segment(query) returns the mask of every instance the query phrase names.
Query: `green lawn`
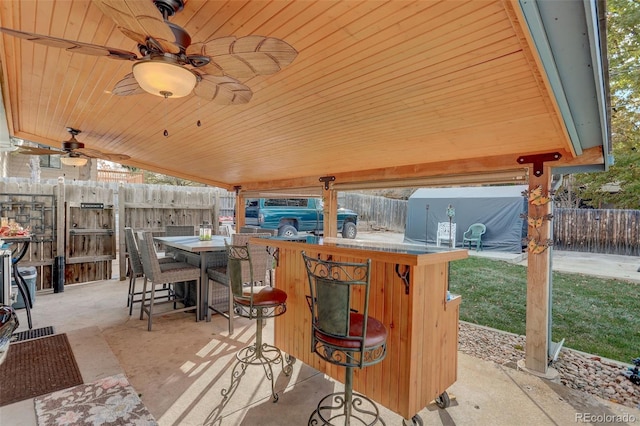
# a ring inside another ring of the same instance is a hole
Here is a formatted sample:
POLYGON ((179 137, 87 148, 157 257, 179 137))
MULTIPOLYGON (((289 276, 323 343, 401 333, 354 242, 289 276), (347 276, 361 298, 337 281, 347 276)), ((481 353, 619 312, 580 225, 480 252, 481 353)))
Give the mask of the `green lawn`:
MULTIPOLYGON (((628 363, 640 355, 640 285, 619 280, 598 278, 584 275, 553 272, 552 340, 558 342, 564 337, 566 347, 628 363)), ((476 257, 451 263, 450 292, 463 295, 460 313, 461 320, 523 335, 525 334, 526 307, 526 267, 505 262, 476 257)))

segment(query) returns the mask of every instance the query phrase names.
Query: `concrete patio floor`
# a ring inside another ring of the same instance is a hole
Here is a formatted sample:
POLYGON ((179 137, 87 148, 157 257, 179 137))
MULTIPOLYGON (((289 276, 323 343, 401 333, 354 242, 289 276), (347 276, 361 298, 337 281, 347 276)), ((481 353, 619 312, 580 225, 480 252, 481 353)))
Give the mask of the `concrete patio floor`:
MULTIPOLYGON (((254 340, 255 322, 236 318, 234 335, 229 336, 225 318, 213 315, 212 322, 196 322, 192 313, 156 317, 152 333, 147 331, 147 322, 138 320, 139 309, 130 318, 126 305, 128 281, 112 280, 68 286, 63 293, 38 293, 32 313, 34 328, 53 326, 56 332, 68 335, 85 383, 123 372, 160 425, 306 425, 310 414, 324 395, 340 389, 341 385, 308 366, 296 361, 292 376, 286 377, 276 368, 276 390, 281 398, 274 405, 270 398, 270 385, 260 367, 249 367, 235 392, 227 400, 222 397, 221 390, 229 385, 235 351, 254 340)), ((458 352, 458 380, 447 390, 452 399, 451 406, 445 410, 431 404, 418 413, 426 425, 561 425, 577 423, 608 424, 632 424, 640 421, 640 411, 605 401, 521 371, 466 355, 458 352)), ((34 405, 32 399, 0 407, 0 425, 36 425, 34 405)), ((381 407, 384 420, 387 426, 403 425, 403 418, 381 407)), ((21 326, 17 331, 27 331, 26 311, 18 310, 21 326)), ((272 321, 267 321, 265 340, 272 341, 272 321)), ((631 274, 633 259, 629 259, 626 273, 631 274)), ((554 269, 560 269, 566 260, 554 263, 554 269)), ((613 268, 620 270, 620 262, 613 262, 613 268)))

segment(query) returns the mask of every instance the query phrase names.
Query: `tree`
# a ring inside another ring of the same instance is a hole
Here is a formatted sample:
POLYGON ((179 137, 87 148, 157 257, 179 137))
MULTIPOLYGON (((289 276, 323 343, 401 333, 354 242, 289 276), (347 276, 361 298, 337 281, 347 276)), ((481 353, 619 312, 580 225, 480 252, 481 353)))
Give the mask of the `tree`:
POLYGON ((204 184, 171 176, 148 171, 144 171, 144 182, 150 184, 162 185, 185 186, 206 186, 204 184))
POLYGON ((206 185, 196 182, 175 177, 145 170, 135 167, 131 166, 123 165, 123 167, 133 172, 138 172, 142 171, 144 176, 144 182, 148 184, 164 185, 183 186, 188 186, 201 187, 206 185))
POLYGON ((607 202, 618 208, 640 209, 640 31, 640 2, 633 0, 609 0, 607 16, 607 36, 611 101, 611 122, 614 163, 607 172, 575 175, 575 182, 578 196, 591 206, 598 207, 607 202))

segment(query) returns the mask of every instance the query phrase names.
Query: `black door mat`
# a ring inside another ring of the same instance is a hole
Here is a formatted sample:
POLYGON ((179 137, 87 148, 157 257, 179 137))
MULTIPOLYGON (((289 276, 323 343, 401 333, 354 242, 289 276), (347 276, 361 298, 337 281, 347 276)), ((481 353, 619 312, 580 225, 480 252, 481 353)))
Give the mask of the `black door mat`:
POLYGON ((40 328, 14 333, 12 335, 11 342, 25 341, 33 339, 47 336, 55 334, 53 326, 49 326, 40 328))

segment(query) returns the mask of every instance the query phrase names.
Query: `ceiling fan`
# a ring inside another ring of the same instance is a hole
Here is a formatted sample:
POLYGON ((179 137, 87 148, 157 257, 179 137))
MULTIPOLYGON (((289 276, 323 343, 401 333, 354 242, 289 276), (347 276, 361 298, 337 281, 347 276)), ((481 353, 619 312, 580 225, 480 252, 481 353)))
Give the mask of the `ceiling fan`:
POLYGON ((80 142, 74 137, 82 131, 69 127, 66 130, 70 133, 71 137, 69 140, 62 142, 62 150, 27 146, 19 146, 15 153, 26 155, 62 155, 61 160, 65 165, 80 166, 86 164, 88 158, 98 158, 115 162, 119 162, 130 158, 128 155, 122 154, 107 153, 84 147, 84 143, 80 142))
POLYGON ((192 92, 198 97, 221 104, 245 104, 253 97, 251 89, 236 79, 273 74, 290 64, 297 57, 297 51, 284 41, 276 38, 253 35, 237 38, 233 36, 212 39, 204 42, 192 44, 190 35, 181 27, 168 21, 170 17, 184 8, 184 0, 155 0, 151 1, 129 0, 94 0, 102 12, 113 20, 124 35, 138 43, 138 47, 141 57, 134 53, 118 49, 0 27, 1 32, 37 43, 65 49, 71 52, 134 61, 132 71, 116 84, 112 91, 115 95, 128 96, 147 92, 165 98, 186 96, 192 92))

